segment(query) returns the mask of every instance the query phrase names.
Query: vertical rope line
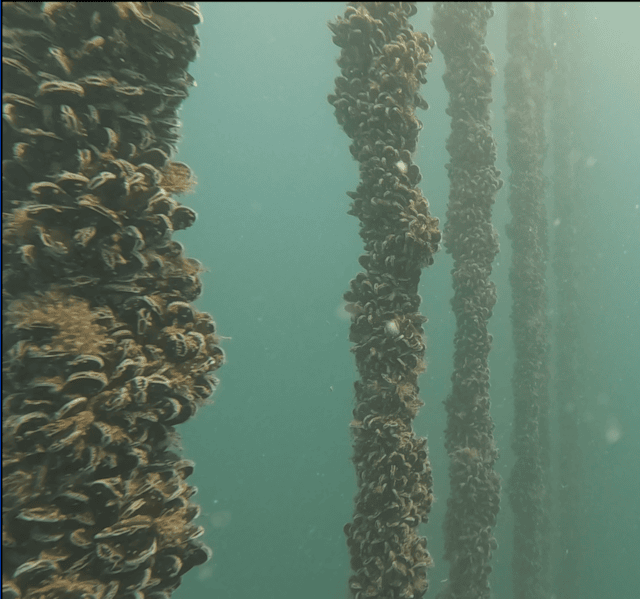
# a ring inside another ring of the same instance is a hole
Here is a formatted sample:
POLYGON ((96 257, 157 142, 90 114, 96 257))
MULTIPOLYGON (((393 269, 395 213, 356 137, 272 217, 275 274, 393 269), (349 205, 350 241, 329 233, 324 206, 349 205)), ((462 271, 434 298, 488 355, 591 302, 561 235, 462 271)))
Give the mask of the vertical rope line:
POLYGON ((417 534, 419 524, 426 521, 432 500, 432 480, 425 439, 416 436, 411 425, 422 403, 418 396, 418 376, 424 369, 423 324, 427 319, 419 313, 418 283, 422 268, 432 263, 440 238, 436 219, 429 215, 428 204, 417 186, 421 178, 418 166, 412 160, 421 124, 415 114, 416 107, 428 107, 417 91, 431 57, 432 42, 426 34, 415 33, 407 19, 417 11, 412 3, 353 3, 330 26, 335 44, 342 48, 338 62, 342 75, 336 79, 336 92, 328 97, 339 123, 352 141, 350 151, 360 165, 360 185, 348 195, 354 200, 349 213, 358 217, 366 253, 358 260, 365 270, 357 275, 345 296, 352 319, 350 334, 360 379, 355 383, 356 405, 353 413, 354 459, 358 484, 353 521, 345 526, 353 573, 348 582, 352 597, 377 597, 381 599, 423 597, 427 587, 426 571, 431 563, 424 538, 417 534))
POLYGON ((548 458, 547 426, 548 422, 548 380, 545 263, 547 252, 546 220, 544 211, 543 130, 540 113, 544 83, 544 69, 541 63, 536 34, 537 25, 532 6, 514 3, 507 6, 507 48, 509 56, 505 70, 506 122, 508 142, 507 158, 511 171, 509 179, 509 203, 513 217, 506 230, 513 249, 510 277, 513 302, 511 316, 515 353, 515 361, 512 382, 515 416, 512 445, 516 458, 509 480, 508 493, 514 516, 514 546, 512 559, 514 596, 520 599, 538 599, 548 594, 544 573, 543 538, 548 507, 545 468, 548 458))
MULTIPOLYGON (((545 129, 545 118, 548 106, 547 100, 546 73, 552 68, 552 59, 548 40, 544 39, 543 5, 537 2, 533 4, 532 39, 535 49, 534 58, 531 66, 532 80, 532 98, 535 104, 534 121, 535 135, 539 160, 536 166, 537 170, 538 219, 537 240, 541 248, 542 262, 541 268, 542 276, 546 279, 546 272, 549 259, 549 242, 548 219, 545 201, 548 182, 542 171, 547 155, 545 129)), ((542 567, 541 572, 541 580, 544 596, 551 595, 551 575, 552 531, 551 527, 552 499, 551 489, 550 406, 549 386, 550 378, 550 345, 548 340, 550 328, 550 323, 547 314, 546 286, 539 310, 539 319, 544 322, 543 345, 539 358, 539 431, 542 467, 543 471, 543 502, 547 508, 543 510, 540 534, 542 567)))
POLYGON ((450 492, 445 520, 445 558, 451 563, 448 583, 440 597, 476 599, 490 597, 489 577, 492 552, 497 546, 492 530, 496 523, 499 506, 500 479, 493 467, 498 455, 493 436, 494 425, 490 413, 488 358, 492 339, 487 328, 496 299, 495 284, 489 280, 492 262, 499 249, 497 234, 491 222, 491 213, 496 193, 503 186, 499 171, 495 167, 496 147, 490 125, 491 81, 495 73, 492 56, 484 43, 488 19, 494 14, 489 3, 435 3, 432 22, 436 41, 445 58, 446 70, 443 79, 450 96, 447 113, 452 119, 447 148, 451 158, 446 166, 450 181, 450 191, 443 243, 455 262, 452 271, 454 294, 451 303, 456 319, 452 389, 445 402, 447 413, 446 448, 449 456, 450 492))
POLYGON ((211 316, 195 310, 192 303, 201 292, 200 263, 187 257, 172 233, 192 225, 197 214, 171 197, 194 186, 189 167, 172 159, 178 139, 178 110, 194 80, 186 71, 200 44, 194 27, 203 20, 195 3, 81 2, 3 3, 3 163, 2 186, 3 220, 3 413, 3 598, 118 597, 168 598, 186 572, 209 559, 210 550, 198 540, 204 530, 194 522, 200 510, 190 499, 197 490, 186 482, 195 464, 180 457, 175 426, 192 417, 218 383, 212 374, 225 361, 211 316))
POLYGON ((568 6, 563 4, 550 4, 552 33, 555 44, 553 55, 554 67, 551 89, 553 117, 551 122, 554 166, 553 181, 555 239, 552 263, 556 281, 557 299, 555 388, 560 435, 558 448, 559 458, 558 516, 559 520, 559 561, 556 571, 556 595, 571 599, 578 597, 579 571, 580 498, 579 494, 581 457, 579 446, 578 418, 580 413, 578 402, 579 393, 576 366, 577 351, 579 335, 577 310, 575 221, 576 183, 570 157, 575 147, 574 123, 577 98, 573 97, 575 75, 571 68, 571 42, 568 6))

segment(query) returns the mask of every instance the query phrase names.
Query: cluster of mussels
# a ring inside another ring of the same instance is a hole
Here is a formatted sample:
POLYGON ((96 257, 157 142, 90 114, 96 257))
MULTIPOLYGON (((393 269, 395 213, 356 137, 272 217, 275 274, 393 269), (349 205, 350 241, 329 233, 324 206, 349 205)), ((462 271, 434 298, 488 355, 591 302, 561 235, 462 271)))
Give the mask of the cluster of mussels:
POLYGON ((500 479, 493 467, 497 457, 490 409, 488 357, 492 341, 487 327, 496 299, 495 285, 489 280, 492 262, 499 249, 497 235, 491 221, 491 212, 496 193, 502 186, 499 171, 495 168, 496 148, 490 125, 491 80, 494 73, 492 57, 484 43, 487 22, 494 12, 488 3, 436 3, 432 20, 434 36, 445 59, 446 69, 443 79, 450 96, 447 112, 452 120, 447 149, 451 158, 447 166, 450 182, 450 191, 443 243, 455 262, 452 271, 454 294, 452 306, 456 319, 454 362, 451 392, 446 401, 448 420, 445 443, 450 459, 450 476, 451 490, 445 522, 445 557, 451 564, 448 584, 441 596, 447 598, 488 598, 490 592, 488 580, 492 552, 497 545, 492 533, 499 509, 500 479))
MULTIPOLYGON (((545 276, 547 253, 546 215, 544 205, 544 74, 547 63, 543 56, 541 11, 528 4, 512 4, 507 9, 507 46, 509 56, 505 69, 506 125, 508 140, 507 160, 510 168, 508 199, 513 218, 506 228, 512 247, 512 261, 510 272, 512 299, 511 318, 516 359, 512 381, 514 404, 514 428, 511 445, 516 458, 508 483, 508 496, 514 515, 514 549, 512 561, 514 593, 523 599, 548 595, 548 555, 549 521, 545 513, 545 504, 549 501, 545 484, 548 473, 548 401, 549 369, 547 347, 546 293, 545 276)), ((558 372, 563 373, 563 352, 558 353, 558 372)), ((562 427, 564 437, 569 434, 569 428, 562 427)))
POLYGON ((431 57, 432 40, 425 34, 415 33, 407 21, 417 10, 412 3, 366 3, 351 3, 343 16, 330 23, 334 43, 343 49, 338 62, 342 75, 336 79, 336 93, 328 96, 339 124, 351 139, 350 152, 360 164, 360 182, 355 193, 347 194, 354 200, 349 213, 360 218, 360 233, 367 252, 358 260, 365 270, 357 275, 344 297, 352 317, 350 334, 360 378, 355 384, 356 404, 352 426, 354 437, 354 461, 359 482, 353 521, 345 526, 353 572, 348 585, 354 598, 377 597, 384 599, 422 597, 427 587, 426 571, 431 563, 424 538, 417 535, 418 524, 426 521, 432 500, 432 479, 425 439, 416 437, 411 424, 422 402, 418 398, 418 375, 424 368, 423 316, 418 312, 420 300, 417 290, 422 267, 432 264, 440 239, 437 219, 430 216, 427 202, 417 185, 421 178, 418 166, 411 161, 421 124, 415 114, 416 107, 428 107, 417 91, 431 57))
MULTIPOLYGON (((577 241, 586 232, 578 225, 577 210, 582 197, 582 185, 588 185, 587 180, 574 179, 571 163, 572 149, 578 147, 576 111, 584 106, 574 95, 579 87, 575 66, 569 58, 575 50, 576 39, 571 33, 578 6, 552 3, 549 12, 549 35, 554 41, 552 50, 553 66, 549 92, 553 157, 553 185, 554 239, 551 263, 554 275, 556 291, 556 313, 554 327, 554 399, 558 428, 562 433, 553 451, 558 453, 557 472, 557 510, 553 515, 558 523, 558 530, 553 536, 553 543, 560 556, 553 567, 555 573, 554 590, 558 596, 576 599, 579 592, 576 581, 580 579, 585 557, 582 538, 584 506, 581 497, 585 476, 589 477, 590 461, 584 460, 580 445, 580 430, 581 412, 575 409, 580 387, 589 382, 580 379, 577 368, 580 361, 577 352, 583 341, 580 337, 579 291, 577 285, 578 264, 577 241)), ((548 519, 548 509, 543 519, 548 519)))
POLYGON ((188 2, 44 3, 3 3, 3 120, 2 125, 3 279, 3 523, 2 598, 167 599, 189 569, 206 561, 211 551, 198 539, 203 529, 194 522, 200 509, 189 500, 196 489, 186 483, 194 464, 175 453, 179 441, 174 427, 190 418, 212 393, 217 382, 212 373, 225 361, 212 318, 190 305, 201 291, 199 262, 185 258, 182 245, 172 240, 172 232, 192 225, 196 214, 170 196, 191 189, 193 176, 187 166, 171 160, 178 137, 177 111, 194 81, 185 70, 196 55, 199 41, 194 28, 202 19, 197 5, 188 2))

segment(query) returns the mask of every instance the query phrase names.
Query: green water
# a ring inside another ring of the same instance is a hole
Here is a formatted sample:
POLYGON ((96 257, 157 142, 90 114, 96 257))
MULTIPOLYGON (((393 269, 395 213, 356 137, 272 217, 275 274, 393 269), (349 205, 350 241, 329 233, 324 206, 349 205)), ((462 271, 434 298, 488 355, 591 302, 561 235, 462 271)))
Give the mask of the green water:
MULTIPOLYGON (((357 167, 325 96, 333 91, 338 52, 325 23, 344 11, 343 4, 202 3, 201 55, 191 70, 198 83, 182 110, 183 138, 177 159, 190 164, 199 179, 196 193, 181 198, 200 213, 195 226, 176 236, 208 269, 198 307, 214 314, 229 362, 218 372, 221 382, 210 406, 181 428, 186 455, 196 461, 195 483, 213 559, 185 576, 176 599, 220 597, 227 599, 345 599, 350 566, 342 527, 351 517, 355 483, 349 431, 356 373, 341 296, 360 269, 357 259, 362 250, 356 219, 346 214, 350 202, 345 193, 358 185, 357 167)), ((580 241, 576 256, 582 332, 579 356, 583 389, 575 402, 581 433, 583 480, 580 487, 582 564, 576 585, 582 598, 638 598, 640 537, 638 502, 640 495, 640 168, 640 42, 637 36, 638 4, 580 4, 575 35, 581 49, 585 111, 580 148, 572 157, 585 189, 576 220, 580 241)), ((428 368, 421 378, 422 410, 415 423, 416 432, 428 437, 437 500, 423 529, 434 561, 427 597, 434 597, 449 574, 444 560, 442 524, 446 507, 448 476, 444 440, 445 414, 442 402, 450 391, 454 322, 449 302, 451 259, 442 249, 421 279, 428 368)), ((492 276, 500 295, 489 327, 495 342, 490 356, 492 409, 501 456, 496 469, 506 481, 513 461, 509 445, 513 415, 510 386, 513 362, 508 274, 511 253, 504 226, 510 219, 506 184, 497 196, 493 220, 502 240, 492 276)), ((431 108, 418 114, 424 125, 416 158, 423 176, 421 185, 434 215, 444 220, 448 191, 445 142, 449 132, 441 53, 436 49, 422 91, 431 108)), ((486 39, 499 75, 494 79, 493 127, 498 143, 498 168, 508 177, 504 123, 505 6, 498 4, 486 39)), ((495 597, 512 597, 510 569, 512 516, 503 488, 491 582, 495 597)), ((431 7, 420 6, 412 25, 431 34, 431 7)), ((554 318, 554 274, 548 270, 550 319, 554 318)), ((563 432, 552 426, 553 443, 563 432)))

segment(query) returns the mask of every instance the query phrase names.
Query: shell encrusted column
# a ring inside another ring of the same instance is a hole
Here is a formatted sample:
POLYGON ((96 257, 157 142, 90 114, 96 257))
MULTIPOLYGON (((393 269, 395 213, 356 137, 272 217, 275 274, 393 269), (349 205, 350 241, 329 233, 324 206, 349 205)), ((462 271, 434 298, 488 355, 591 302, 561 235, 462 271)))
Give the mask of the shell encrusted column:
POLYGON ((497 191, 504 185, 495 164, 497 152, 490 122, 489 106, 492 100, 493 58, 484 42, 489 18, 494 15, 490 3, 435 3, 432 21, 435 39, 445 59, 446 69, 443 79, 450 98, 446 112, 451 118, 451 132, 446 145, 451 158, 447 166, 450 189, 443 243, 453 259, 452 277, 454 293, 451 302, 456 321, 451 392, 446 399, 447 421, 445 445, 449 458, 450 490, 445 521, 445 557, 450 563, 448 582, 439 597, 443 599, 488 599, 490 593, 489 578, 492 554, 498 546, 493 532, 499 510, 500 496, 500 478, 494 468, 498 454, 493 435, 494 426, 490 411, 490 385, 489 354, 493 338, 487 328, 496 300, 496 286, 490 279, 493 260, 499 250, 498 237, 490 219, 497 191))
POLYGON ((199 46, 195 28, 202 16, 194 3, 3 2, 3 127, 2 131, 3 275, 3 562, 2 599, 21 598, 167 599, 188 570, 208 560, 211 551, 197 539, 204 532, 194 521, 200 510, 190 499, 196 490, 186 482, 195 465, 179 456, 176 426, 190 418, 209 397, 217 382, 212 373, 225 361, 212 317, 192 307, 201 290, 199 262, 185 257, 182 245, 172 239, 173 232, 193 225, 196 213, 172 197, 193 187, 193 175, 186 165, 173 161, 180 123, 176 114, 194 80, 186 71, 199 46))
POLYGON ((379 3, 354 3, 330 25, 334 41, 342 50, 338 63, 342 75, 336 79, 336 93, 329 96, 339 124, 352 141, 349 149, 360 166, 360 182, 355 192, 347 194, 354 200, 349 213, 358 217, 366 253, 358 259, 364 270, 357 275, 344 297, 352 317, 350 334, 360 379, 355 384, 356 405, 351 425, 354 437, 354 459, 358 484, 353 521, 345 526, 353 573, 348 584, 354 598, 377 597, 383 599, 422 597, 427 589, 426 570, 431 564, 425 538, 418 535, 418 524, 426 522, 432 499, 432 479, 425 438, 416 437, 411 424, 422 403, 418 396, 418 376, 424 369, 423 323, 427 320, 418 310, 421 299, 417 290, 422 268, 431 264, 440 240, 437 219, 429 215, 428 203, 417 186, 422 176, 412 159, 421 125, 414 111, 428 106, 417 92, 431 57, 432 42, 426 34, 414 32, 407 19, 417 11, 412 3, 379 3))

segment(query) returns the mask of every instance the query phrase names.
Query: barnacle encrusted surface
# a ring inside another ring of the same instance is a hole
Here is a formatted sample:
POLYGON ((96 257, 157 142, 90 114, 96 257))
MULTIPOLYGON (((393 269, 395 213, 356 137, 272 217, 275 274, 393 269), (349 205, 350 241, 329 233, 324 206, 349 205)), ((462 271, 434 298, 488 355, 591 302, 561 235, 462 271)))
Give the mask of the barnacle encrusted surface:
POLYGON ((200 509, 189 500, 196 490, 186 482, 194 464, 178 456, 175 426, 189 419, 211 394, 217 382, 213 375, 224 359, 211 317, 190 305, 201 291, 199 262, 187 258, 171 233, 194 224, 195 212, 171 197, 194 185, 188 166, 172 161, 178 136, 177 111, 193 82, 186 69, 196 55, 198 40, 194 26, 202 20, 197 4, 180 2, 146 3, 3 2, 3 104, 2 141, 3 173, 3 598, 167 598, 179 584, 182 575, 208 558, 210 551, 197 539, 203 531, 194 521, 200 509))
POLYGON ((429 215, 428 204, 417 185, 422 177, 412 158, 421 124, 415 114, 416 107, 428 107, 418 90, 428 64, 433 43, 426 34, 414 32, 407 19, 417 11, 412 3, 351 3, 343 16, 330 23, 334 43, 342 48, 335 94, 328 96, 339 124, 352 140, 350 151, 360 165, 360 185, 348 195, 354 200, 349 213, 358 217, 366 253, 358 259, 364 270, 351 281, 351 289, 344 295, 352 320, 350 334, 360 378, 355 384, 356 404, 353 423, 354 455, 358 484, 353 522, 345 526, 353 573, 348 584, 354 598, 422 597, 427 587, 426 571, 431 562, 424 537, 418 536, 418 525, 426 520, 433 499, 431 472, 427 454, 426 439, 415 436, 411 423, 422 403, 418 396, 418 375, 424 368, 423 324, 427 319, 418 312, 420 301, 417 288, 422 267, 432 264, 440 239, 437 220, 429 215))

